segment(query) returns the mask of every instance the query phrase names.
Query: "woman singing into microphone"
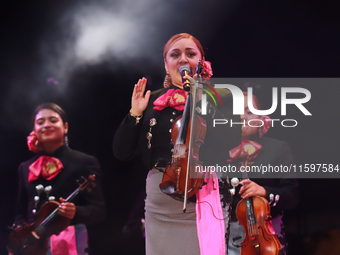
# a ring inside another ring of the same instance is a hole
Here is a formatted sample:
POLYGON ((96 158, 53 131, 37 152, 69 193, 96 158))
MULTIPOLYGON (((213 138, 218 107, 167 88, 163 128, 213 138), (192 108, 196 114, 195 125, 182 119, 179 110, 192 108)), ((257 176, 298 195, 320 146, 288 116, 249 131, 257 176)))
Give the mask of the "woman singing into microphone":
MULTIPOLYGON (((204 51, 199 41, 190 34, 183 33, 174 35, 165 45, 163 53, 166 76, 164 83, 164 88, 153 92, 145 91, 147 80, 142 77, 134 87, 131 102, 131 109, 116 132, 114 139, 114 155, 120 160, 128 160, 141 153, 145 165, 149 170, 146 181, 145 221, 146 227, 146 255, 186 254, 190 255, 209 254, 225 254, 225 230, 219 194, 218 181, 210 179, 196 195, 198 202, 188 203, 186 213, 183 213, 183 202, 175 199, 167 195, 160 190, 159 185, 162 181, 163 174, 160 170, 164 169, 172 156, 171 133, 172 123, 182 114, 188 93, 183 90, 182 79, 179 69, 183 66, 188 66, 192 77, 201 58, 203 69, 199 77, 208 79, 212 74, 210 63, 205 61, 204 51), (212 194, 213 199, 208 202, 206 198, 212 194)), ((209 101, 207 115, 202 116, 206 120, 207 130, 203 145, 201 145, 199 158, 206 164, 221 162, 226 162, 226 156, 229 150, 240 143, 241 133, 240 126, 221 125, 215 129, 212 125, 212 119, 232 119, 231 96, 228 90, 219 90, 218 94, 222 98, 223 108, 218 110, 209 101), (223 135, 218 137, 218 133, 223 135)), ((200 113, 201 108, 197 107, 196 114, 200 113)))

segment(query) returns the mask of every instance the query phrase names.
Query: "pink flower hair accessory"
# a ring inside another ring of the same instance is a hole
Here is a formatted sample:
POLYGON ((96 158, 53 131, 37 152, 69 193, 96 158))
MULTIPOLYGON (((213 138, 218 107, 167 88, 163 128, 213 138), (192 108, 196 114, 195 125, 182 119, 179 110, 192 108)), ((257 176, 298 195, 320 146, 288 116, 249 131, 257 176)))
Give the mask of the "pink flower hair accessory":
POLYGON ((207 79, 211 77, 212 77, 213 73, 211 65, 212 64, 208 61, 204 61, 202 70, 201 75, 203 78, 207 78, 207 79))
POLYGON ((42 149, 41 145, 38 140, 36 133, 33 130, 29 135, 28 137, 27 135, 27 141, 28 149, 33 152, 36 153, 38 153, 43 150, 42 149))

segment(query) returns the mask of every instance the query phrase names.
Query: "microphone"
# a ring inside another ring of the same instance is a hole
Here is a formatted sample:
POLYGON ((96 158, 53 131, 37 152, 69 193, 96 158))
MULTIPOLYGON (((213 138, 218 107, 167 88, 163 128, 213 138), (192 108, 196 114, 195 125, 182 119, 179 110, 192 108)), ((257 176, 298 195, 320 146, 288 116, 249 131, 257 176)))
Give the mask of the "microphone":
POLYGON ((190 70, 189 66, 184 65, 179 68, 179 72, 182 78, 183 87, 184 90, 186 91, 190 91, 190 80, 186 79, 183 78, 185 76, 190 75, 190 70))

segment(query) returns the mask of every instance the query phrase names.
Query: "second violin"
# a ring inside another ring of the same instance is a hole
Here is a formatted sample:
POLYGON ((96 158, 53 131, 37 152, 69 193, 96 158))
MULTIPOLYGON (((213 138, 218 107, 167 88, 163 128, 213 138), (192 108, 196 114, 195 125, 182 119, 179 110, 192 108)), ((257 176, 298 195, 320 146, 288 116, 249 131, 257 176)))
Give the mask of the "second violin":
POLYGON ((281 245, 278 239, 276 234, 271 233, 270 228, 273 229, 270 219, 270 206, 267 200, 261 197, 256 196, 243 199, 239 202, 236 208, 236 214, 240 225, 244 226, 245 236, 243 242, 241 242, 242 247, 241 250, 241 255, 279 255, 281 249, 281 245))
MULTIPOLYGON (((265 198, 258 196, 253 196, 241 200, 237 205, 236 210, 236 214, 239 224, 243 226, 245 235, 243 242, 241 242, 242 247, 241 250, 241 255, 279 255, 282 248, 276 234, 273 233, 273 227, 271 221, 270 207, 269 203, 265 198)), ((243 164, 246 168, 249 163, 249 156, 248 154, 243 164)), ((243 173, 247 180, 248 178, 247 172, 243 173)))
MULTIPOLYGON (((68 227, 71 220, 58 214, 58 208, 60 203, 56 201, 49 201, 42 206, 38 212, 36 221, 30 225, 26 223, 17 229, 13 229, 9 237, 8 246, 9 254, 18 255, 46 255, 48 251, 48 241, 51 235, 57 235, 68 227)), ((85 182, 80 185, 65 201, 72 201, 79 193, 87 188, 90 192, 89 184, 92 184, 95 179, 95 175, 91 174, 85 182)))

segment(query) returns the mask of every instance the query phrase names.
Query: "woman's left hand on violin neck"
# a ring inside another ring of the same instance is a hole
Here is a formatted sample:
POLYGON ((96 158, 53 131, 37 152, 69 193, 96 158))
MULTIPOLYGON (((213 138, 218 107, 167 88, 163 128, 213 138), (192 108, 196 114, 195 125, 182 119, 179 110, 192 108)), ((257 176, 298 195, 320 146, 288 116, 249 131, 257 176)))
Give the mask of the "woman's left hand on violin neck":
POLYGON ((239 193, 243 199, 250 197, 256 196, 265 197, 267 196, 267 192, 266 191, 263 187, 252 181, 248 179, 244 179, 239 183, 243 185, 242 186, 240 189, 239 193))
POLYGON ((61 203, 58 209, 58 212, 60 215, 72 220, 74 218, 76 211, 76 209, 75 204, 74 204, 70 202, 65 202, 65 199, 61 198, 60 197, 60 201, 61 203))

